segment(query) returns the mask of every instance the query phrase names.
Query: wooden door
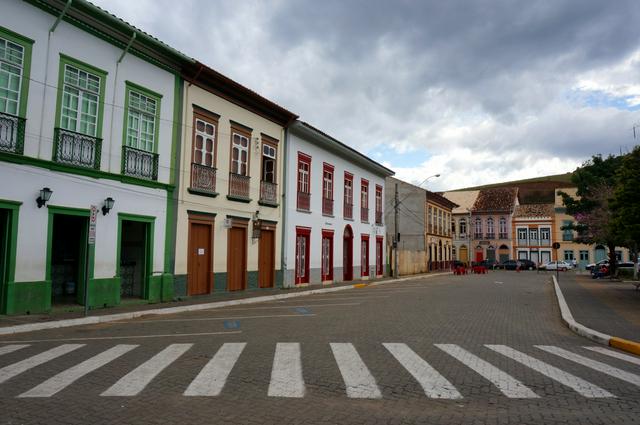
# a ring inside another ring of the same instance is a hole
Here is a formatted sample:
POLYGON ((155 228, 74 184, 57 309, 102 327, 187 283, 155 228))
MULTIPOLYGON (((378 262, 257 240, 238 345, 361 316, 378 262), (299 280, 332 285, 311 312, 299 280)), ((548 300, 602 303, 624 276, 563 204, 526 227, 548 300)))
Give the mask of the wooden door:
POLYGON ((207 294, 211 292, 212 256, 211 248, 212 234, 212 226, 208 224, 198 223, 191 222, 189 230, 189 247, 188 270, 188 295, 196 295, 207 294))
POLYGON ((275 276, 275 240, 274 231, 262 229, 259 241, 259 261, 258 270, 259 288, 271 288, 274 286, 275 276))
POLYGON ((321 258, 321 280, 324 282, 333 280, 333 232, 323 231, 322 235, 321 258))
POLYGON ((376 275, 378 276, 382 276, 383 274, 383 267, 384 263, 383 258, 383 239, 377 236, 376 241, 376 275))
POLYGON ((246 286, 247 252, 247 228, 234 226, 229 229, 228 238, 229 236, 228 249, 228 254, 227 287, 228 291, 244 290, 246 286))
POLYGON ((310 246, 309 248, 310 233, 305 229, 297 229, 296 238, 295 274, 295 284, 309 283, 309 256, 310 246))
POLYGON ((349 281, 353 280, 353 238, 351 233, 345 232, 345 235, 343 239, 343 281, 349 281))

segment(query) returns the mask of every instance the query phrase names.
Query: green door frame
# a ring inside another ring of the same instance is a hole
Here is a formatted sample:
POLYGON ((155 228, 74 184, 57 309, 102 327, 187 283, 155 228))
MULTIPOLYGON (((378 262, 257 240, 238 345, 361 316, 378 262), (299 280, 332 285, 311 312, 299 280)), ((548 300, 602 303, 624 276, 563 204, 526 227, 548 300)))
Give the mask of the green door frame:
POLYGON ((48 212, 47 249, 45 280, 51 281, 51 270, 54 214, 82 217, 87 218, 87 226, 82 229, 81 239, 85 242, 81 244, 80 255, 80 266, 83 278, 78 283, 78 290, 76 293, 76 302, 82 305, 84 302, 85 281, 86 282, 94 277, 95 253, 95 244, 89 247, 88 264, 88 278, 83 274, 87 267, 86 263, 88 239, 88 230, 90 213, 89 209, 74 208, 48 205, 48 212))
POLYGON ((0 314, 6 314, 7 302, 8 283, 15 280, 15 276, 17 249, 18 224, 19 208, 22 203, 8 200, 0 200, 0 209, 7 209, 8 219, 6 225, 6 232, 7 236, 5 240, 0 241, 4 246, 5 258, 0 259, 0 314))
POLYGON ((121 281, 120 271, 121 253, 122 231, 122 221, 133 221, 147 224, 145 238, 145 276, 142 291, 142 299, 149 299, 150 290, 149 290, 151 278, 153 273, 153 255, 154 239, 155 217, 125 213, 118 213, 118 227, 116 253, 116 277, 121 281))

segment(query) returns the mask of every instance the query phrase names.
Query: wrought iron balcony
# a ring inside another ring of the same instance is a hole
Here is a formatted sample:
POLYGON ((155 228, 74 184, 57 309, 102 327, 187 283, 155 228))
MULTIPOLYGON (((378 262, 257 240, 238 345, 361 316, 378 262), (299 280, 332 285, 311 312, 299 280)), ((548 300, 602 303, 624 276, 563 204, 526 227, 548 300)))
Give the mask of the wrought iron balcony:
POLYGON ((381 225, 383 224, 382 217, 382 211, 378 210, 375 213, 375 219, 376 224, 381 225))
POLYGON ((499 233, 499 239, 509 239, 509 237, 508 233, 499 233))
POLYGON ((237 174, 230 172, 229 175, 229 196, 235 198, 239 198, 249 200, 250 177, 248 176, 237 174))
POLYGON ((487 233, 486 235, 486 239, 495 239, 495 233, 487 233))
POLYGON ((353 204, 347 203, 345 201, 343 209, 344 218, 347 219, 353 219, 353 204))
POLYGON ((478 240, 482 239, 482 235, 483 237, 482 233, 474 233, 474 239, 478 240))
POLYGON ((80 167, 100 169, 101 151, 102 139, 71 131, 56 127, 54 135, 54 161, 60 163, 80 167))
POLYGON ((18 154, 23 154, 26 119, 9 114, 4 113, 0 113, 0 151, 18 154))
POLYGON ((192 163, 191 170, 191 189, 201 192, 208 193, 213 195, 216 194, 216 168, 195 163, 192 163))
POLYGON ((158 154, 133 148, 128 146, 123 146, 123 174, 134 177, 150 180, 157 180, 158 166, 158 154))
POLYGON ((361 207, 361 221, 364 222, 368 222, 369 220, 369 209, 365 207, 361 207))
POLYGON ((310 209, 310 193, 301 192, 297 192, 297 208, 298 210, 309 211, 310 209))
POLYGON ((260 181, 260 202, 271 205, 277 205, 278 201, 278 195, 277 184, 275 183, 264 181, 260 181))
POLYGON ((323 215, 333 216, 333 199, 331 199, 323 197, 322 200, 322 211, 323 215))

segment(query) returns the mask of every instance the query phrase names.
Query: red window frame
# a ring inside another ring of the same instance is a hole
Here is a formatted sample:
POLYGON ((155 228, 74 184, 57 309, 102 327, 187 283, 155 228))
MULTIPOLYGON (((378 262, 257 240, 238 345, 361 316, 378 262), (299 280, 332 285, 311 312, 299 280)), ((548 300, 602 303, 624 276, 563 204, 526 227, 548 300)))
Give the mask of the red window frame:
POLYGON ((369 256, 370 252, 369 243, 369 234, 362 234, 361 237, 361 277, 369 276, 369 256), (366 245, 363 243, 366 242, 366 245))
POLYGON ((333 281, 333 265, 334 237, 334 230, 329 230, 323 229, 322 232, 321 257, 321 281, 333 281), (328 262, 328 269, 325 269, 325 253, 324 249, 325 245, 325 240, 327 240, 329 245, 328 262))
POLYGON ((382 186, 376 184, 375 189, 375 215, 376 213, 375 220, 376 224, 381 224, 383 223, 382 216, 382 186))
POLYGON ((322 186, 322 211, 323 215, 333 216, 333 200, 335 189, 334 166, 325 162, 323 163, 322 186))
POLYGON ((353 219, 353 204, 354 206, 353 197, 353 187, 354 175, 346 171, 344 173, 344 185, 343 190, 344 194, 343 199, 343 214, 345 219, 353 219), (350 193, 347 189, 347 182, 351 182, 350 193))
POLYGON ((302 227, 296 226, 295 253, 295 265, 294 270, 295 284, 298 285, 304 283, 309 283, 309 272, 310 268, 309 264, 310 256, 310 242, 311 228, 306 227, 302 227), (300 274, 300 268, 298 238, 300 237, 305 239, 304 266, 304 274, 300 274))
POLYGON ((361 221, 367 223, 369 222, 369 213, 368 209, 369 201, 369 182, 367 179, 361 178, 361 189, 360 193, 361 213, 361 221))
POLYGON ((298 151, 297 174, 297 194, 305 194, 302 196, 297 196, 297 209, 309 210, 310 206, 311 172, 311 156, 308 155, 298 151), (304 175, 304 169, 303 165, 306 165, 306 182, 304 175), (301 200, 306 199, 306 205, 301 205, 301 200))

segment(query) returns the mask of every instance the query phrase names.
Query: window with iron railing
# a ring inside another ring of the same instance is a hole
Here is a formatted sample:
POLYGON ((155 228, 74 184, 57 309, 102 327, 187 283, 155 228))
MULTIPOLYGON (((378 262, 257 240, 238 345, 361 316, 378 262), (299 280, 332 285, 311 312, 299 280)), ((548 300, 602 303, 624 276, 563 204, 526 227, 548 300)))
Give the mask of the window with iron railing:
POLYGON ((23 118, 9 114, 0 112, 0 151, 17 154, 23 154, 24 148, 24 141, 26 120, 23 118))
POLYGON ((297 209, 305 211, 310 211, 310 181, 311 161, 311 157, 299 152, 298 157, 297 193, 297 209))
POLYGON ((238 174, 231 172, 229 174, 229 196, 234 198, 249 199, 250 183, 250 177, 245 175, 238 174))
POLYGON ((345 219, 353 219, 353 176, 345 171, 344 182, 344 189, 343 210, 343 214, 345 219))

